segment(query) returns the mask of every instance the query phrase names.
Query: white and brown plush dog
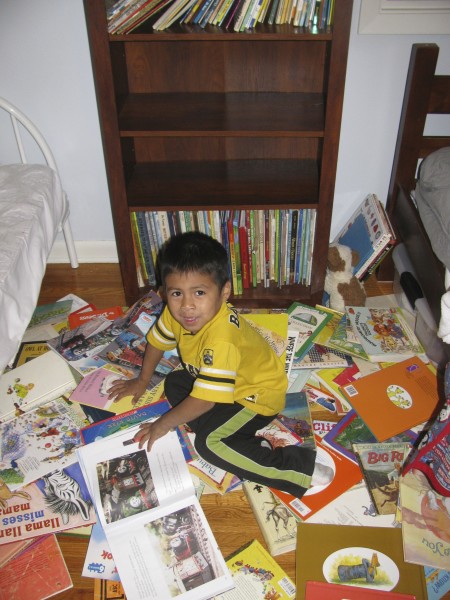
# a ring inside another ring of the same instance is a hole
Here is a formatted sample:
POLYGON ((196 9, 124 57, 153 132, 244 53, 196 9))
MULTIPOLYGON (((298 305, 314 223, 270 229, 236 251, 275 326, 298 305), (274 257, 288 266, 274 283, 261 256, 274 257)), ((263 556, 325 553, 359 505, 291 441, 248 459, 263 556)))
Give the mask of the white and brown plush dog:
POLYGON ((363 284, 353 275, 353 268, 357 263, 359 258, 357 253, 353 251, 347 246, 340 244, 334 243, 330 245, 328 253, 327 266, 324 289, 330 296, 330 308, 341 312, 345 312, 345 306, 365 306, 366 294, 363 284))

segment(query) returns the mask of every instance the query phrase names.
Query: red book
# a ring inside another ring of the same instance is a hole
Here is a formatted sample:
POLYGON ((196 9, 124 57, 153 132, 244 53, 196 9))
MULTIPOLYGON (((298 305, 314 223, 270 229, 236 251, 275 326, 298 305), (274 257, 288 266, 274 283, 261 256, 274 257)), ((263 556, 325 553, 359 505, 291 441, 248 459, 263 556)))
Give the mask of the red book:
MULTIPOLYGON (((241 268, 242 276, 243 288, 246 289, 250 288, 250 270, 249 261, 248 244, 247 233, 245 225, 240 224, 239 229, 240 250, 241 258, 241 268)), ((242 210, 241 217, 243 216, 245 221, 245 214, 242 210)), ((242 224, 242 217, 240 220, 242 224)))

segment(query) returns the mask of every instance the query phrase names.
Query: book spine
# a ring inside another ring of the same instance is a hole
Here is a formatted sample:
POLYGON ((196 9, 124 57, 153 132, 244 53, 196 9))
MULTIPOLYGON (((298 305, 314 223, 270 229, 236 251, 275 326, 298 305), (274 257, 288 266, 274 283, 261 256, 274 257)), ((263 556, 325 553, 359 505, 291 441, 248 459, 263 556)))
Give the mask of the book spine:
POLYGON ((236 264, 236 254, 234 239, 234 234, 232 221, 231 217, 226 219, 227 229, 227 235, 229 247, 229 254, 231 269, 233 292, 236 296, 239 294, 238 290, 238 286, 236 264))
POLYGON ((147 270, 145 264, 144 255, 142 246, 142 242, 140 237, 136 211, 135 213, 134 211, 130 213, 130 217, 132 228, 132 233, 134 240, 137 252, 137 259, 139 270, 140 270, 145 283, 148 281, 148 275, 147 270))

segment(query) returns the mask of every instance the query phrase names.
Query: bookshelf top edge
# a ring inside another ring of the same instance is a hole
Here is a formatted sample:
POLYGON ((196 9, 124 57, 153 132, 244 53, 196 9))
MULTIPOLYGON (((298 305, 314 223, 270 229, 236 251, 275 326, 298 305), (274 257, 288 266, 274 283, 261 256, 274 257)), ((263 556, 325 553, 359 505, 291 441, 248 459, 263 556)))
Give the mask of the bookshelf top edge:
POLYGON ((291 27, 287 30, 279 31, 273 28, 269 31, 259 31, 237 32, 219 31, 211 32, 203 30, 201 32, 181 31, 158 31, 146 33, 114 34, 108 34, 109 42, 150 42, 173 41, 184 41, 187 39, 199 41, 264 41, 277 40, 275 41, 291 40, 309 42, 320 42, 332 40, 333 36, 331 31, 321 32, 315 33, 298 28, 291 27))

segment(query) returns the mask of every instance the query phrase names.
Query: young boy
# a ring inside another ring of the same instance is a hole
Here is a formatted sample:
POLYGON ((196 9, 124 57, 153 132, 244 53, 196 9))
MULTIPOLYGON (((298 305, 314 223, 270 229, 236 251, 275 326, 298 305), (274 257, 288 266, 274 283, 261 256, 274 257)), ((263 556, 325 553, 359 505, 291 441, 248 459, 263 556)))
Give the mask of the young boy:
POLYGON ((287 379, 282 363, 261 335, 227 303, 231 291, 226 250, 217 240, 198 232, 189 232, 172 237, 165 245, 159 255, 159 272, 167 304, 159 319, 147 335, 147 345, 140 375, 134 380, 121 380, 111 387, 110 397, 117 399, 130 394, 136 400, 143 394, 156 366, 166 351, 177 347, 184 369, 170 372, 165 381, 165 393, 172 409, 152 423, 143 424, 135 438, 141 449, 145 443, 149 451, 155 440, 184 422, 195 432, 195 449, 204 460, 241 478, 289 492, 300 498, 310 486, 316 455, 314 450, 293 446, 273 449, 265 446, 255 432, 270 423, 284 407, 287 379))

